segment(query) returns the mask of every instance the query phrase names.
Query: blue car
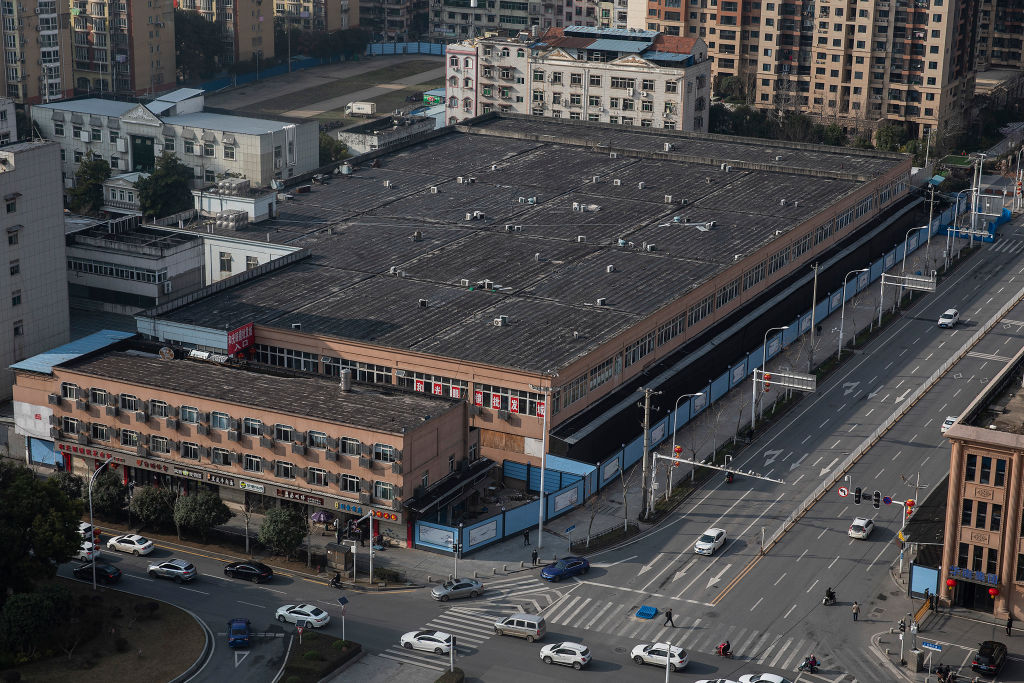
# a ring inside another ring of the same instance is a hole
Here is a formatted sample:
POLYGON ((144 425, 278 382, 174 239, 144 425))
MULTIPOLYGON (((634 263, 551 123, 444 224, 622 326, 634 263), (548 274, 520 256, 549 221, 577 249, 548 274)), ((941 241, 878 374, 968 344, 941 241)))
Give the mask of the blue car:
POLYGON ((568 557, 546 566, 540 572, 541 577, 547 580, 559 582, 561 579, 587 573, 590 567, 589 561, 585 558, 581 557, 568 557))
POLYGON ((249 620, 242 618, 235 618, 228 622, 228 644, 230 648, 249 647, 251 631, 249 620))

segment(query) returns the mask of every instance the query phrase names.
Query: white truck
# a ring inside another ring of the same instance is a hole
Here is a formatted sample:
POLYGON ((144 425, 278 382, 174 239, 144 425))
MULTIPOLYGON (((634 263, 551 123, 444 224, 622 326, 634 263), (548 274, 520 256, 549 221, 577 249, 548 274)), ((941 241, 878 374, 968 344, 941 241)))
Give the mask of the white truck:
POLYGON ((373 102, 361 101, 349 102, 345 107, 345 114, 349 116, 360 116, 367 117, 375 115, 376 111, 376 104, 373 102))

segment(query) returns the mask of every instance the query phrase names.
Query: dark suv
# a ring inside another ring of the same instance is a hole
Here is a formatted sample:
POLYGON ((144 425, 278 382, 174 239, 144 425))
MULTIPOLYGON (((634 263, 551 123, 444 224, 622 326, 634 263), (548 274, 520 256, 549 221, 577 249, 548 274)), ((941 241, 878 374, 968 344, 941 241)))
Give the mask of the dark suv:
POLYGON ((972 662, 972 670, 985 674, 994 675, 998 674, 1005 662, 1007 657, 1007 648, 1005 644, 995 641, 985 641, 980 644, 977 652, 972 662))

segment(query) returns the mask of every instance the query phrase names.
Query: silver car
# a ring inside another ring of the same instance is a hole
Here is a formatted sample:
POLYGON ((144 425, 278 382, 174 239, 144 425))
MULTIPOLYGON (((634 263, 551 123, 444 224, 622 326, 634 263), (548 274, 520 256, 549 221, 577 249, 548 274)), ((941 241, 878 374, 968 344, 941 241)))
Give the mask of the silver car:
POLYGON ((484 592, 484 585, 475 579, 461 578, 455 578, 433 588, 431 592, 433 599, 445 602, 453 598, 461 598, 466 597, 475 598, 484 592))
POLYGON ((150 564, 147 571, 150 577, 157 578, 167 578, 172 579, 178 583, 189 582, 195 579, 197 575, 197 570, 193 564, 184 560, 178 559, 171 559, 164 561, 150 564))

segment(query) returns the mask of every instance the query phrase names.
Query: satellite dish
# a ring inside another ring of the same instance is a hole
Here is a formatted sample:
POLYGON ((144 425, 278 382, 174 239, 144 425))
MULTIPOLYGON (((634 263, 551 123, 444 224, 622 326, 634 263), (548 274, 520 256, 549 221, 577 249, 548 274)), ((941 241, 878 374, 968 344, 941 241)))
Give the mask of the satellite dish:
POLYGON ((166 360, 173 360, 175 356, 173 349, 165 346, 166 347, 161 347, 158 353, 160 358, 166 360))

